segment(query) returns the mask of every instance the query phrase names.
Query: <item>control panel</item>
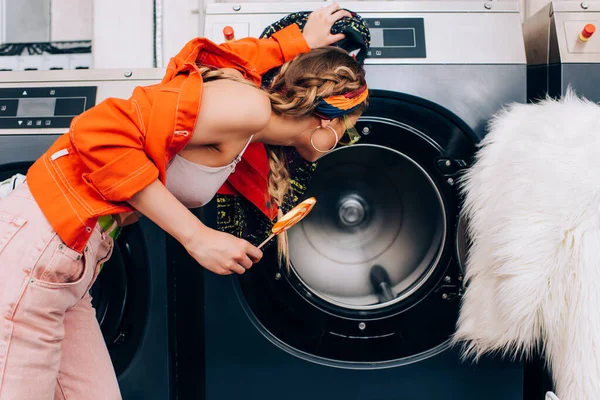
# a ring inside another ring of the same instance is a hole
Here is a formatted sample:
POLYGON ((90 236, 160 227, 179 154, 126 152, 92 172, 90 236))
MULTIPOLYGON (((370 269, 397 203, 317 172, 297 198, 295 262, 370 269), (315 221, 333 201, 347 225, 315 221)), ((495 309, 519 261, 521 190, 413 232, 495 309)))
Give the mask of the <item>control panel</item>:
POLYGON ((157 68, 127 70, 111 69, 29 71, 18 71, 0 72, 0 135, 53 135, 66 133, 73 119, 108 98, 129 99, 136 87, 153 85, 160 82, 166 70, 157 68))
MULTIPOLYGON (((358 13, 368 24, 371 34, 371 45, 364 64, 470 64, 474 63, 503 65, 526 62, 518 1, 482 2, 467 1, 437 2, 375 1, 345 1, 343 7, 358 13), (510 26, 518 29, 505 29, 510 26)), ((258 1, 240 3, 207 3, 204 15, 204 36, 217 43, 248 37, 259 38, 265 28, 293 12, 314 10, 327 4, 320 2, 262 2, 258 1)))
MULTIPOLYGON (((366 58, 426 58, 426 52, 424 18, 365 18, 365 21, 369 27, 371 34, 371 48, 367 53, 366 58)), ((217 24, 213 25, 212 32, 212 38, 220 38, 220 43, 250 36, 250 23, 231 23, 227 25, 217 24)))
POLYGON ((371 34, 371 45, 366 58, 426 58, 426 48, 424 24, 424 18, 366 18, 365 21, 369 27, 371 34))
POLYGON ((73 118, 95 105, 97 87, 91 86, 68 87, 64 86, 51 86, 49 87, 34 87, 22 88, 18 87, 8 88, 0 88, 0 129, 62 128, 68 128, 73 118))

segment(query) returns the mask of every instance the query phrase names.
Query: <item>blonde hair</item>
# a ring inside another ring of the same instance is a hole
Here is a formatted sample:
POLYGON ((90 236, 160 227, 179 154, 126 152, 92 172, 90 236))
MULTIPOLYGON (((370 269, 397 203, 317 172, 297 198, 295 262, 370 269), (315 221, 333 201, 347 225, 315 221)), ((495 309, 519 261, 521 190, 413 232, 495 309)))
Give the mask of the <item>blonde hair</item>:
MULTIPOLYGON (((356 90, 365 84, 365 73, 361 66, 344 50, 334 47, 322 47, 297 56, 292 60, 283 65, 268 87, 263 88, 271 102, 274 113, 285 117, 298 118, 312 115, 319 99, 342 94, 356 90)), ((290 175, 282 146, 266 146, 269 160, 270 171, 268 182, 268 193, 278 207, 278 219, 283 216, 282 206, 286 195, 291 191, 290 175)), ((254 84, 244 79, 220 71, 201 66, 200 71, 205 82, 216 79, 231 79, 255 86, 254 84)), ((289 253, 287 231, 278 235, 278 249, 279 263, 285 262, 285 266, 289 269, 289 253)), ((352 113, 362 113, 368 105, 368 99, 352 113)))

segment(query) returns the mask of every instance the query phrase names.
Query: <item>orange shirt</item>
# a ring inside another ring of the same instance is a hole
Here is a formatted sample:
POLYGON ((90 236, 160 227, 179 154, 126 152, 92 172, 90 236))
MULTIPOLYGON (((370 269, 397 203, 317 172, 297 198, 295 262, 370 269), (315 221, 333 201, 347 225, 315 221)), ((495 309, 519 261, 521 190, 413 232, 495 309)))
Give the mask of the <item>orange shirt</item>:
MULTIPOLYGON (((36 161, 27 174, 28 185, 45 216, 63 241, 74 250, 81 252, 87 243, 99 216, 134 211, 126 201, 158 178, 164 183, 167 164, 189 141, 194 131, 201 101, 202 83, 196 63, 218 67, 226 67, 238 69, 246 78, 259 84, 263 73, 290 60, 299 54, 310 50, 298 26, 293 24, 267 39, 247 38, 219 45, 204 38, 197 38, 191 41, 170 61, 165 75, 160 84, 136 88, 128 100, 109 98, 74 119, 68 132, 58 138, 46 153, 36 161)), ((242 194, 272 218, 274 210, 265 209, 265 195, 268 173, 264 146, 257 143, 249 147, 221 193, 242 194)))

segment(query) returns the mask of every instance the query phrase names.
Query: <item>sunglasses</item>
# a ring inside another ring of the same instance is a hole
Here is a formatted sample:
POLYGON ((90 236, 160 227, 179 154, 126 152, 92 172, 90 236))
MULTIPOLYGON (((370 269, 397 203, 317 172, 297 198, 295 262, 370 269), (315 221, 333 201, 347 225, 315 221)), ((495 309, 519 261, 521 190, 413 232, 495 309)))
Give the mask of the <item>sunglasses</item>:
POLYGON ((347 146, 352 145, 359 141, 361 137, 355 127, 350 124, 346 115, 342 119, 343 125, 345 130, 343 135, 338 143, 343 146, 347 146))

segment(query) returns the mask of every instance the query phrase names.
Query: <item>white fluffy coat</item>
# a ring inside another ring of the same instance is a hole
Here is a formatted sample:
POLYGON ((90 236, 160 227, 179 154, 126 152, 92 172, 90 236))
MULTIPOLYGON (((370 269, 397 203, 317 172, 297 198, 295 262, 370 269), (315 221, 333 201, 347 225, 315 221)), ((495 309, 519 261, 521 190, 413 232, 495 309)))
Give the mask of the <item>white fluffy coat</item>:
POLYGON ((540 342, 552 370, 557 395, 563 400, 599 400, 600 394, 600 108, 597 104, 578 97, 571 91, 560 101, 547 99, 537 104, 514 104, 497 114, 489 124, 489 133, 481 144, 474 166, 463 176, 462 185, 466 197, 463 211, 469 222, 470 237, 473 241, 466 267, 466 288, 454 342, 464 344, 464 356, 476 358, 487 352, 499 353, 516 358, 529 355, 540 342))

